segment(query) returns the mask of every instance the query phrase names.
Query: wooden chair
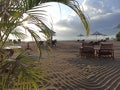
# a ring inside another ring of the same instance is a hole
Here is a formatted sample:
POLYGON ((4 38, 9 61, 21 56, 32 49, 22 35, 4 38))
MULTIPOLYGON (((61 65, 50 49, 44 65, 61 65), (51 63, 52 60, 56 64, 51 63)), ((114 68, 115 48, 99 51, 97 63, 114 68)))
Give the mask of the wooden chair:
POLYGON ((83 57, 94 57, 95 56, 95 52, 94 47, 92 44, 88 43, 83 43, 81 48, 80 49, 80 56, 83 57))
POLYGON ((114 53, 113 44, 101 44, 100 49, 101 50, 98 50, 97 54, 98 52, 98 57, 109 57, 113 59, 114 59, 114 53))

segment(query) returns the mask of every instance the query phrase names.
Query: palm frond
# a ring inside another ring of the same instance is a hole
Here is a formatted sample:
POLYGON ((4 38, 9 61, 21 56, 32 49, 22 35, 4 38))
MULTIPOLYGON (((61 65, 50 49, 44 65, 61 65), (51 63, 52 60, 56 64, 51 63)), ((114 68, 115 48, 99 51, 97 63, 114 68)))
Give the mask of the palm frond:
POLYGON ((16 29, 12 30, 12 32, 10 34, 15 37, 17 38, 24 39, 28 36, 24 33, 17 30, 19 29, 16 29))
POLYGON ((47 80, 43 77, 45 77, 45 73, 43 73, 40 69, 33 67, 32 68, 33 64, 34 64, 30 57, 26 56, 26 54, 22 52, 22 53, 17 56, 14 60, 7 61, 4 63, 2 65, 0 69, 0 75, 4 75, 4 77, 1 77, 0 78, 2 78, 2 88, 5 89, 7 88, 16 89, 16 88, 22 90, 31 90, 28 88, 34 88, 35 90, 39 90, 39 88, 37 84, 39 83, 39 85, 43 85, 43 81, 45 81, 47 80), (32 66, 31 65, 32 63, 32 66))
MULTIPOLYGON (((46 35, 48 40, 50 36, 49 30, 53 30, 49 27, 50 24, 52 28, 52 21, 51 23, 48 19, 49 15, 46 14, 46 11, 42 10, 43 7, 47 7, 47 5, 43 5, 43 3, 52 2, 57 2, 62 3, 68 6, 74 10, 79 16, 81 18, 82 22, 85 27, 87 34, 89 34, 90 29, 88 20, 87 19, 84 14, 81 10, 78 4, 75 0, 1 0, 0 3, 0 43, 0 50, 1 50, 2 50, 5 45, 6 41, 8 38, 10 34, 16 34, 17 37, 22 37, 23 34, 15 31, 14 33, 14 29, 24 20, 21 21, 20 19, 22 18, 23 13, 27 12, 29 15, 33 17, 36 23, 46 35), (43 30, 48 30, 47 32, 43 30)), ((31 90, 34 88, 35 90, 39 90, 38 84, 42 85, 44 80, 44 75, 45 75, 42 71, 35 67, 36 68, 31 67, 30 62, 31 62, 31 58, 26 55, 26 54, 22 52, 15 58, 11 60, 7 60, 9 59, 5 56, 8 55, 3 52, 5 51, 2 51, 2 57, 3 55, 2 59, 4 59, 2 63, 0 63, 1 64, 0 69, 0 90, 16 89, 19 90, 31 90), (29 62, 29 63, 26 62, 30 61, 29 62)), ((33 30, 28 30, 33 38, 34 38, 38 48, 39 48, 39 51, 41 51, 41 47, 39 45, 38 40, 40 39, 39 35, 32 31, 33 30)), ((1 60, 1 55, 0 58, 1 60)))
POLYGON ((26 27, 25 27, 30 34, 31 36, 35 41, 37 47, 39 51, 39 60, 41 57, 41 53, 42 55, 41 48, 39 42, 41 40, 41 36, 40 38, 39 33, 37 33, 34 31, 26 27))
MULTIPOLYGON (((44 4, 42 3, 51 2, 57 2, 62 3, 66 5, 75 11, 79 16, 84 26, 86 31, 86 35, 89 35, 90 33, 90 27, 89 22, 85 15, 81 9, 79 3, 75 0, 41 0, 40 5, 44 4)), ((40 15, 38 11, 39 8, 43 8, 41 7, 36 7, 32 9, 30 10, 32 11, 28 11, 27 12, 27 13, 36 17, 39 19, 39 17, 42 17, 38 15, 40 15), (33 14, 33 12, 31 12, 34 11, 35 14, 33 14), (35 13, 35 12, 36 12, 37 13, 35 13)), ((41 15, 42 15, 42 14, 41 13, 41 15)))

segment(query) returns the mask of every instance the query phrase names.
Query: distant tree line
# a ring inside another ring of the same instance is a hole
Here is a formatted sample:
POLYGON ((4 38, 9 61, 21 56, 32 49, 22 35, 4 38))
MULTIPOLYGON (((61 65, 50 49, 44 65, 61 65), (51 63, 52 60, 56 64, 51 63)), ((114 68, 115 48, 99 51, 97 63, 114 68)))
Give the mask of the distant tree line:
POLYGON ((118 41, 120 41, 120 33, 119 31, 116 35, 117 42, 118 41))

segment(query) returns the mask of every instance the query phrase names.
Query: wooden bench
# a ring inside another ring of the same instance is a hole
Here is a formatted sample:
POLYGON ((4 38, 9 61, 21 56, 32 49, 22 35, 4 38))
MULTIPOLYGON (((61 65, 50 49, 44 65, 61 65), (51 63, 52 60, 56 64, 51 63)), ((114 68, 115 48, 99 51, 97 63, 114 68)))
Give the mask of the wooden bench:
POLYGON ((79 52, 81 57, 94 57, 95 56, 95 52, 94 47, 92 44, 88 43, 83 43, 81 48, 80 46, 80 52, 79 52))
POLYGON ((98 55, 98 57, 109 57, 113 59, 114 59, 114 53, 113 44, 109 44, 111 43, 107 44, 101 44, 100 48, 97 53, 98 55))

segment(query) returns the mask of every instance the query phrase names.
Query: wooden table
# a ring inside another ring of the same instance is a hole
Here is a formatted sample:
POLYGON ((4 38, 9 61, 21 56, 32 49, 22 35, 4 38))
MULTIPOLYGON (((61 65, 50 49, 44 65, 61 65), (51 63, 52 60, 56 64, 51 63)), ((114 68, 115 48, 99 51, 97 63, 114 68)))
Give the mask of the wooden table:
POLYGON ((9 54, 8 56, 10 57, 14 54, 14 50, 17 49, 21 49, 23 47, 19 46, 7 46, 3 48, 10 53, 9 54))

